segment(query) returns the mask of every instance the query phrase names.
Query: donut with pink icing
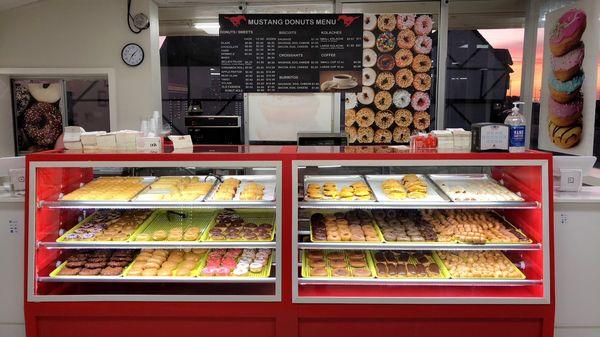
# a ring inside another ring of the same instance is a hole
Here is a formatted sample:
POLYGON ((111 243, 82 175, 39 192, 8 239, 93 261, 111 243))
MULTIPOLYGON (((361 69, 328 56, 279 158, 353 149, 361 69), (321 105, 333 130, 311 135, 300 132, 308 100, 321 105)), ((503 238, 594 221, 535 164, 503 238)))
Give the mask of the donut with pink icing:
POLYGON ((549 107, 549 118, 551 122, 558 126, 567 126, 573 124, 579 120, 582 116, 583 104, 583 99, 579 94, 578 97, 568 103, 564 104, 557 102, 550 98, 549 107))
POLYGON ((427 35, 432 32, 433 26, 433 22, 430 16, 426 15, 421 15, 416 20, 415 19, 414 30, 417 35, 427 35))
POLYGON ((413 48, 414 51, 419 54, 428 54, 431 52, 432 46, 432 40, 430 37, 423 35, 417 37, 414 45, 413 48))
POLYGON ((562 56, 557 57, 553 56, 551 59, 551 64, 554 75, 558 80, 563 81, 567 81, 573 78, 579 71, 582 65, 585 54, 584 52, 585 50, 583 43, 581 43, 573 49, 562 56))
POLYGON ((411 14, 407 14, 409 15, 398 15, 397 18, 397 27, 399 30, 406 29, 412 29, 415 23, 415 15, 411 14))
POLYGON ((550 36, 549 43, 552 55, 557 56, 562 56, 574 48, 580 41, 582 35, 586 28, 586 15, 584 11, 577 9, 571 9, 562 15, 557 22, 550 36))
POLYGON ((424 111, 428 109, 430 105, 430 98, 428 94, 424 92, 418 91, 417 91, 413 93, 411 100, 411 105, 415 111, 424 111))

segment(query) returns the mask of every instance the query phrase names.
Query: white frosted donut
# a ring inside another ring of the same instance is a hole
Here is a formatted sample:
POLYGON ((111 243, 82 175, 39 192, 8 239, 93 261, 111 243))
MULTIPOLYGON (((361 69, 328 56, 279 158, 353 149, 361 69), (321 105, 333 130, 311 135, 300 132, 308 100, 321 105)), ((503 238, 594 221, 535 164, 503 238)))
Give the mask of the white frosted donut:
POLYGON ((372 14, 364 14, 363 17, 363 28, 366 30, 370 31, 374 30, 377 24, 377 19, 376 15, 372 14))
POLYGON ((374 34, 370 31, 363 31, 363 48, 373 48, 375 47, 376 39, 374 34))
MULTIPOLYGON (((358 102, 364 105, 368 105, 372 103, 374 99, 375 94, 373 89, 369 87, 363 86, 362 88, 362 92, 357 94, 357 96, 358 102)), ((410 94, 409 96, 409 103, 410 101, 410 94)))
POLYGON ((411 100, 411 96, 409 92, 405 90, 401 89, 398 90, 393 93, 393 104, 398 108, 404 108, 408 106, 410 104, 411 100))
POLYGON ((362 79, 362 85, 367 86, 371 86, 375 83, 376 77, 377 76, 375 70, 372 68, 363 68, 362 79))
POLYGON ((373 67, 376 63, 377 59, 377 55, 375 51, 372 49, 363 49, 363 67, 373 67))
POLYGON ((345 109, 351 109, 357 106, 357 94, 355 93, 345 93, 345 109))

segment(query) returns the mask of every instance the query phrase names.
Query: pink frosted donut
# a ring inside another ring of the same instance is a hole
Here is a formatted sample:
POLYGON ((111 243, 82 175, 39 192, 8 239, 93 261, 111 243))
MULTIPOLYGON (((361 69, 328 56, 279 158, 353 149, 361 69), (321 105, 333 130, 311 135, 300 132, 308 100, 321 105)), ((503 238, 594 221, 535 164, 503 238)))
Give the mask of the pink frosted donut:
POLYGON ((549 118, 551 122, 558 126, 567 126, 573 124, 579 120, 582 115, 583 105, 583 101, 580 95, 572 101, 568 103, 564 104, 559 103, 552 99, 550 99, 549 106, 549 118))
POLYGON ((421 15, 415 20, 414 29, 415 33, 418 35, 427 35, 432 31, 433 27, 433 22, 430 16, 426 15, 421 15))
POLYGON ((410 14, 408 15, 398 15, 397 18, 397 27, 399 30, 406 29, 410 29, 414 26, 415 20, 415 15, 410 14))
POLYGON ((586 27, 586 15, 584 11, 577 9, 571 9, 562 15, 557 22, 550 36, 549 42, 551 51, 554 56, 562 56, 573 48, 579 42, 586 27))
POLYGON ((424 92, 418 91, 417 91, 413 93, 411 101, 411 105, 415 111, 424 111, 428 109, 430 105, 430 98, 428 94, 424 92))
POLYGON ((423 54, 428 54, 431 52, 432 46, 432 40, 430 37, 423 35, 417 37, 413 48, 416 53, 423 54))
POLYGON ((585 49, 583 44, 580 44, 579 46, 562 56, 552 56, 551 61, 552 69, 556 78, 561 81, 567 81, 574 77, 577 73, 581 67, 584 57, 584 51, 585 49))

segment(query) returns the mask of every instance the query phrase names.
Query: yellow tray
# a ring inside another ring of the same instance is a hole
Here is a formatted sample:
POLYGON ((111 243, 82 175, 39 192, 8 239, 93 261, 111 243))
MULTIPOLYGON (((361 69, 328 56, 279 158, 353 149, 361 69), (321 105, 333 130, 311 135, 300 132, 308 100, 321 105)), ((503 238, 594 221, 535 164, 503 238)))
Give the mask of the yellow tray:
POLYGON ((187 218, 177 220, 170 222, 167 216, 167 210, 160 210, 155 212, 156 214, 151 222, 146 222, 146 225, 141 227, 129 237, 129 241, 132 242, 136 241, 139 242, 154 242, 154 240, 146 241, 137 241, 136 239, 139 234, 146 233, 151 235, 158 230, 164 230, 168 232, 171 228, 180 227, 185 231, 188 227, 200 227, 200 232, 197 240, 189 241, 168 241, 164 240, 156 242, 197 242, 200 241, 207 227, 215 217, 215 210, 209 210, 178 211, 187 215, 187 218))
POLYGON ((129 237, 127 240, 121 241, 107 241, 85 240, 66 240, 66 237, 85 224, 91 220, 94 214, 87 217, 57 239, 56 238, 56 242, 70 242, 74 243, 89 242, 100 243, 123 242, 130 242, 133 237, 141 230, 146 226, 155 218, 158 211, 154 211, 145 219, 129 237))
POLYGON ((504 253, 500 252, 504 259, 508 261, 513 268, 521 275, 517 278, 503 278, 489 277, 467 278, 454 277, 447 268, 443 260, 437 254, 433 255, 441 269, 447 274, 449 278, 453 279, 470 280, 468 279, 479 280, 486 279, 507 280, 511 280, 526 279, 526 277, 508 258, 504 253))
MULTIPOLYGON (((249 272, 247 276, 235 276, 231 275, 226 277, 243 278, 266 278, 270 276, 271 272, 273 257, 276 251, 272 250, 266 265, 260 273, 255 273, 249 272)), ((209 253, 213 250, 209 250, 200 261, 200 264, 196 271, 196 274, 193 275, 197 277, 209 279, 210 278, 219 277, 217 276, 205 276, 201 275, 201 270, 205 267, 209 253)))
POLYGON ((212 228, 216 226, 217 222, 216 221, 217 215, 216 213, 207 229, 203 233, 199 241, 218 242, 263 242, 269 242, 274 240, 276 231, 275 212, 270 212, 240 209, 235 212, 244 219, 244 221, 252 223, 267 223, 272 225, 273 227, 270 238, 265 240, 248 240, 241 238, 242 239, 227 240, 229 239, 221 240, 216 240, 209 238, 209 233, 212 228))
MULTIPOLYGON (((365 254, 365 258, 367 262, 367 267, 371 272, 371 276, 361 277, 353 276, 354 270, 355 268, 348 265, 346 268, 350 272, 351 276, 341 277, 336 277, 332 275, 332 268, 329 264, 329 259, 325 256, 326 269, 328 278, 340 278, 363 279, 370 279, 375 278, 376 272, 373 261, 368 251, 363 251, 365 254)), ((303 251, 302 257, 302 261, 301 276, 305 278, 320 277, 324 276, 311 276, 310 273, 311 268, 308 264, 307 258, 303 251)), ((341 250, 324 250, 325 254, 332 252, 345 252, 341 250)), ((345 253, 345 259, 347 263, 348 257, 345 253)))
MULTIPOLYGON (((375 270, 375 274, 377 278, 393 279, 446 279, 451 278, 446 268, 440 264, 440 260, 435 251, 432 251, 431 254, 434 260, 429 262, 437 264, 440 271, 440 275, 436 277, 424 276, 425 277, 397 276, 392 277, 379 275, 375 266, 376 264, 376 260, 374 256, 371 256, 373 264, 375 270)), ((414 257, 411 255, 408 261, 408 264, 416 265, 418 261, 416 261, 414 257)), ((369 251, 370 255, 374 254, 374 251, 369 251)))
MULTIPOLYGON (((177 268, 173 271, 171 276, 132 276, 134 277, 149 278, 147 279, 158 278, 163 279, 167 278, 176 277, 174 278, 189 277, 194 277, 196 276, 198 272, 203 259, 206 259, 207 253, 208 252, 205 252, 196 265, 190 272, 190 276, 176 276, 177 268)), ((123 270, 122 276, 125 277, 132 277, 127 275, 133 266, 135 262, 135 257, 133 261, 123 270)))
MULTIPOLYGON (((310 238, 311 242, 318 242, 322 243, 324 242, 339 243, 341 242, 350 244, 357 243, 355 244, 364 243, 374 243, 376 242, 381 243, 385 242, 383 235, 378 225, 376 220, 372 216, 371 220, 376 232, 379 239, 379 241, 340 241, 342 240, 336 241, 331 241, 327 240, 321 241, 315 239, 313 235, 312 228, 312 222, 310 225, 310 238)), ((317 212, 326 215, 331 215, 335 213, 336 212, 317 212)), ((311 215, 315 213, 318 213, 316 212, 312 212, 311 215)))
POLYGON ((129 266, 123 269, 122 273, 119 275, 115 275, 107 276, 99 274, 97 275, 59 275, 59 273, 62 269, 66 268, 66 263, 67 265, 68 261, 65 261, 55 269, 48 275, 51 277, 55 277, 71 279, 85 279, 87 278, 92 279, 96 279, 99 277, 119 277, 123 276, 123 275, 129 266))

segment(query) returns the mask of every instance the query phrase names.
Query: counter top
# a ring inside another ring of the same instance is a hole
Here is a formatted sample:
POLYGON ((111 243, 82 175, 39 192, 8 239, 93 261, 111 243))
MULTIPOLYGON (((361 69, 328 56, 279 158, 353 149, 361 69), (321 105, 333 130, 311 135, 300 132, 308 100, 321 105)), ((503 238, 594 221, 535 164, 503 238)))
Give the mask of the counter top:
POLYGON ((556 190, 554 192, 554 203, 600 203, 600 186, 583 186, 580 192, 560 192, 556 190))

